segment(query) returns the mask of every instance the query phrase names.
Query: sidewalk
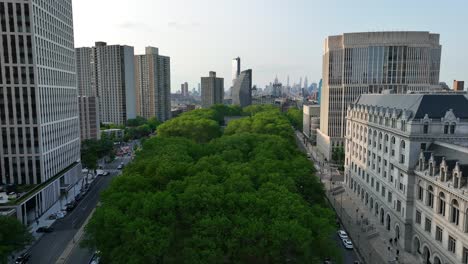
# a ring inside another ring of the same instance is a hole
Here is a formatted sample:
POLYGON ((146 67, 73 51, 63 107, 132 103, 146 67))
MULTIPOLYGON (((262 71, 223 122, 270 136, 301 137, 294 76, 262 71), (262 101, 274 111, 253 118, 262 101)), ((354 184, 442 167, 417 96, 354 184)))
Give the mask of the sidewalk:
POLYGON ((327 164, 310 144, 304 144, 303 136, 300 132, 296 131, 296 136, 306 150, 310 153, 315 163, 319 163, 321 165, 315 165, 317 169, 317 173, 324 184, 327 197, 353 242, 356 249, 365 262, 370 264, 385 263, 411 264, 422 263, 417 257, 412 254, 407 252, 398 244, 390 244, 391 234, 386 230, 384 225, 380 224, 377 217, 370 210, 359 198, 359 196, 346 186, 345 182, 331 182, 330 171, 327 171, 327 164), (398 249, 398 260, 396 260, 398 249))

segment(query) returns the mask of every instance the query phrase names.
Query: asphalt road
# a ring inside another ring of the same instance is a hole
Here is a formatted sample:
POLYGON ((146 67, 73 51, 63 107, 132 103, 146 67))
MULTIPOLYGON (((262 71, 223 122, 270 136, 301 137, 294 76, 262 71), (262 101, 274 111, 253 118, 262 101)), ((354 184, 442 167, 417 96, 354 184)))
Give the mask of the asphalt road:
MULTIPOLYGON (((111 174, 105 177, 101 176, 95 179, 89 191, 79 203, 76 208, 62 219, 57 220, 52 226, 55 230, 53 232, 44 234, 30 249, 31 255, 30 263, 34 264, 55 263, 74 236, 91 212, 96 206, 99 200, 99 193, 108 186, 114 176, 118 174, 115 170, 120 163, 122 159, 117 159, 105 167, 111 170, 111 174)), ((92 257, 90 254, 88 260, 92 257)), ((83 264, 88 262, 79 262, 83 264)))

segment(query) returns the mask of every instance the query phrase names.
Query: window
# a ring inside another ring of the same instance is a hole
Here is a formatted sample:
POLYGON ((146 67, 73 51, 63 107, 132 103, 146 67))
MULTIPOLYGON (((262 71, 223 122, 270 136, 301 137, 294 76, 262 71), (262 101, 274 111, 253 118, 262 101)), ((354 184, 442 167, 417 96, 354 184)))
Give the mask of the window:
POLYGON ((416 211, 416 215, 415 220, 417 224, 421 224, 421 212, 417 210, 416 211))
POLYGON ((448 250, 453 253, 457 252, 456 251, 456 240, 451 236, 449 236, 448 243, 448 250))
POLYGON ((418 199, 421 201, 423 201, 423 190, 422 186, 418 185, 418 199))
POLYGON ((436 241, 442 242, 442 232, 443 232, 441 228, 438 226, 436 226, 436 232, 435 237, 436 241))
POLYGON ((455 132, 456 124, 454 123, 453 122, 450 126, 450 134, 455 134, 455 132))
POLYGON ((427 192, 427 198, 426 205, 432 208, 433 208, 434 199, 433 188, 432 186, 429 186, 427 192))
POLYGON ((448 134, 449 128, 449 124, 447 123, 445 123, 444 128, 444 134, 448 134))
POLYGON ((464 247, 463 248, 462 259, 462 263, 464 264, 468 264, 468 249, 464 247))
POLYGON ((443 192, 439 193, 439 204, 438 213, 444 216, 445 216, 446 205, 445 200, 445 196, 443 192))
POLYGON ((453 199, 455 200, 452 200, 451 209, 451 214, 450 221, 456 225, 460 224, 459 223, 459 206, 457 200, 453 199))
POLYGON ((385 197, 386 191, 386 189, 383 185, 382 187, 382 192, 381 190, 382 197, 385 197))
POLYGON ((431 231, 431 219, 430 219, 426 217, 425 220, 425 231, 430 233, 431 231))
POLYGON ((389 190, 388 195, 388 202, 391 203, 392 201, 392 194, 389 190))
POLYGON ((401 212, 401 203, 398 199, 397 204, 397 212, 401 212))
POLYGON ((380 183, 378 182, 376 182, 376 191, 378 192, 380 188, 380 183))
POLYGON ((426 121, 423 126, 423 132, 424 134, 428 134, 429 126, 429 125, 426 121))

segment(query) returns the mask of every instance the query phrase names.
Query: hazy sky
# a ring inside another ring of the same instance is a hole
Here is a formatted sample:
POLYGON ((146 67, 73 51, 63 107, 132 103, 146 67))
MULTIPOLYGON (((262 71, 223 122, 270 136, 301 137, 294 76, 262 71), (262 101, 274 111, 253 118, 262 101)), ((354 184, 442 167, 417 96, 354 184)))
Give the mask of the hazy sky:
POLYGON ((280 81, 286 82, 286 78, 289 74, 292 82, 298 82, 300 76, 308 76, 310 83, 321 79, 323 42, 326 36, 349 32, 399 30, 429 31, 440 34, 442 47, 441 80, 447 82, 451 86, 454 79, 468 81, 468 1, 463 0, 202 0, 73 0, 76 47, 92 46, 95 41, 104 41, 110 44, 122 44, 134 46, 136 55, 142 53, 145 46, 154 46, 159 48, 160 54, 171 56, 172 91, 180 90, 180 83, 188 81, 190 89, 197 86, 201 76, 207 76, 209 71, 216 71, 218 75, 225 78, 225 88, 229 88, 231 81, 231 59, 240 55, 243 69, 253 68, 253 83, 263 87, 278 75, 280 81))

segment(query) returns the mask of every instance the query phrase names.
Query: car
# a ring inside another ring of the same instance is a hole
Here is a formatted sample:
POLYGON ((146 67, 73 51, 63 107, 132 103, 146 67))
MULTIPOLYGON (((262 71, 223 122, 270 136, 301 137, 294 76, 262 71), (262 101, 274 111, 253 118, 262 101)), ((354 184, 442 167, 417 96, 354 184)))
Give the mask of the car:
POLYGON ((119 165, 117 168, 118 170, 122 170, 123 169, 123 165, 119 165))
POLYGON ((66 211, 72 211, 77 205, 77 201, 74 200, 66 204, 66 211))
POLYGON ((343 244, 346 249, 353 249, 353 245, 351 241, 352 240, 346 239, 342 239, 343 244))
POLYGON ((75 200, 77 201, 81 201, 79 200, 83 199, 83 195, 80 193, 79 193, 75 196, 75 200))
POLYGON ((21 255, 16 258, 15 263, 16 264, 23 264, 27 263, 30 258, 31 258, 31 254, 28 252, 24 252, 26 253, 22 253, 21 255))
POLYGON ((347 233, 343 230, 339 230, 337 233, 339 237, 343 240, 343 239, 347 239, 348 237, 347 233))
POLYGON ((100 253, 99 251, 95 251, 89 263, 90 264, 99 264, 100 262, 100 253))
POLYGON ((310 158, 311 158, 311 153, 307 153, 307 157, 310 158))
POLYGON ((52 227, 48 226, 43 226, 39 227, 36 231, 38 233, 49 233, 53 232, 54 229, 52 227))

